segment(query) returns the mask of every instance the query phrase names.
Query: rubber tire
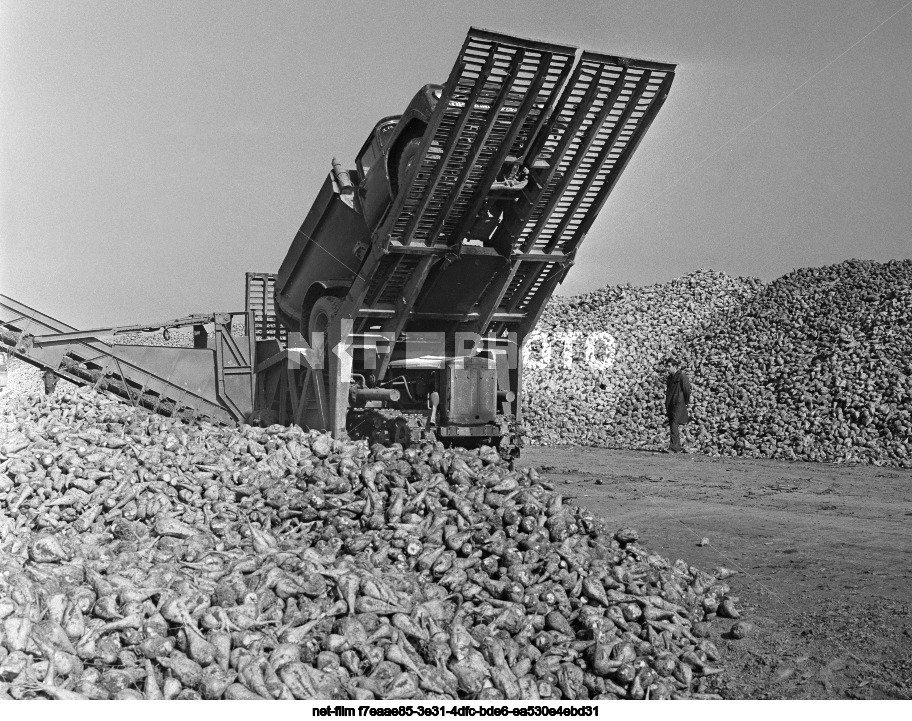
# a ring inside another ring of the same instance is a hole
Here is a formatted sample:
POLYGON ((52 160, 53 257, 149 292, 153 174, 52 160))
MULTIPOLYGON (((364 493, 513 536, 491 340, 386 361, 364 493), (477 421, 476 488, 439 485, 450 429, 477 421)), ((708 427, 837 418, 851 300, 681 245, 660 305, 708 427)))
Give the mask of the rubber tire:
POLYGON ((412 139, 406 144, 401 153, 398 167, 397 182, 397 188, 401 190, 408 182, 417 164, 418 151, 420 147, 422 139, 420 136, 412 139))
POLYGON ((307 338, 314 332, 326 332, 328 325, 329 319, 335 315, 342 303, 342 299, 332 296, 325 295, 319 298, 315 301, 311 308, 307 323, 307 338))

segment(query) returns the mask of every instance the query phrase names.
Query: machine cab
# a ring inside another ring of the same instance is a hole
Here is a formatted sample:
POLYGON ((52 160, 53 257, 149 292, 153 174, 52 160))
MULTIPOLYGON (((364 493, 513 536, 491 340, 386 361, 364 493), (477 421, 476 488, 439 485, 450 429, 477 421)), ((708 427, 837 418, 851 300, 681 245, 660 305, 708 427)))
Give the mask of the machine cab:
POLYGON ((391 200, 389 179, 387 175, 384 151, 387 147, 400 116, 391 116, 380 121, 374 128, 356 157, 356 163, 359 180, 359 198, 362 212, 369 229, 384 214, 391 200))
POLYGON ((358 154, 356 161, 359 177, 365 178, 374 166, 381 161, 381 153, 386 147, 400 116, 391 116, 381 120, 374 128, 358 154))
POLYGON ((409 150, 416 150, 414 146, 423 135, 437 101, 441 96, 442 86, 429 84, 422 87, 409 104, 402 116, 388 116, 377 123, 356 157, 356 162, 359 179, 359 202, 366 224, 371 231, 379 225, 399 191, 403 155, 409 150))

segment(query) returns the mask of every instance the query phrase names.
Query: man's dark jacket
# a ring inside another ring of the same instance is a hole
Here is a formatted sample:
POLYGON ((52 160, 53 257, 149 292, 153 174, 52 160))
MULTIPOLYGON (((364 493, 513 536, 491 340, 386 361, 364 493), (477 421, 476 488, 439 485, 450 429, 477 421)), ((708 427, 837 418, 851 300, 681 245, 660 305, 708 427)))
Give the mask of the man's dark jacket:
POLYGON ((690 401, 691 389, 689 380, 684 371, 680 370, 666 378, 666 413, 670 421, 683 425, 689 422, 687 407, 690 401))

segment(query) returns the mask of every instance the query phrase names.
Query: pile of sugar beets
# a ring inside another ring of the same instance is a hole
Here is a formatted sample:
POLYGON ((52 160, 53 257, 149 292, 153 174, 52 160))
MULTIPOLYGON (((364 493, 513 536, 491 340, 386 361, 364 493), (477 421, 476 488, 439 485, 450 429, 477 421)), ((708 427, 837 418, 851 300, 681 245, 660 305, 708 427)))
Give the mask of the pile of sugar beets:
POLYGON ((837 265, 796 270, 763 287, 757 296, 734 313, 722 318, 680 350, 700 391, 693 410, 697 421, 691 433, 695 449, 705 453, 832 462, 849 462, 912 468, 912 261, 847 261, 837 265))
MULTIPOLYGON (((0 424, 0 698, 117 699, 581 699, 715 697, 720 652, 708 638, 711 619, 739 617, 723 568, 711 574, 648 552, 631 529, 609 532, 604 522, 565 502, 533 469, 511 470, 492 448, 456 452, 431 444, 406 449, 342 442, 321 434, 283 427, 232 429, 173 421, 114 402, 89 390, 43 400, 33 397, 9 400, 0 424)), ((750 630, 741 620, 730 629, 735 637, 750 630)))
POLYGON ((551 362, 524 374, 525 423, 531 445, 575 444, 656 450, 669 442, 664 416, 664 378, 657 367, 666 354, 681 357, 692 380, 691 424, 685 429, 685 445, 704 454, 912 467, 912 260, 880 262, 851 260, 831 266, 796 270, 768 284, 701 270, 671 282, 643 288, 610 287, 577 297, 552 298, 536 330, 554 339, 551 362), (596 368, 586 362, 584 337, 595 332, 609 332, 615 340, 610 368, 596 368), (571 368, 564 367, 562 333, 581 335, 571 349, 571 368))
MULTIPOLYGON (((701 334, 755 296, 762 284, 756 279, 731 278, 720 272, 700 270, 669 282, 645 287, 622 286, 606 287, 580 296, 554 296, 548 303, 527 346, 523 378, 523 421, 529 445, 575 444, 621 448, 657 449, 667 443, 667 430, 663 426, 664 378, 660 376, 659 364, 666 355, 677 353, 688 338, 701 334), (549 341, 550 359, 542 342, 549 341)), ((704 394, 694 378, 696 401, 704 394)))

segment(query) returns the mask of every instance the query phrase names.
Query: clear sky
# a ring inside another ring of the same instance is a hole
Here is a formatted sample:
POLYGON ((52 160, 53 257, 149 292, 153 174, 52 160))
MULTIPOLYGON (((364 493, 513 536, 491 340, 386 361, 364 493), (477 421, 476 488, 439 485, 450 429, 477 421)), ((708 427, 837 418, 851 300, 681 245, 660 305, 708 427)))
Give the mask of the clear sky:
POLYGON ((276 272, 335 155, 349 163, 377 119, 401 112, 421 84, 444 81, 470 25, 599 51, 678 63, 677 77, 667 101, 583 245, 561 292, 578 293, 608 284, 661 282, 703 267, 769 280, 793 269, 855 258, 912 258, 912 4, 908 0, 692 1, 366 2, 190 1, 48 2, 41 0, 0 0, 0 291, 78 327, 162 320, 196 312, 242 309, 244 271, 276 272))

